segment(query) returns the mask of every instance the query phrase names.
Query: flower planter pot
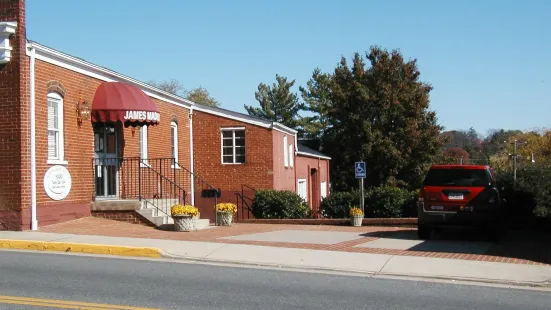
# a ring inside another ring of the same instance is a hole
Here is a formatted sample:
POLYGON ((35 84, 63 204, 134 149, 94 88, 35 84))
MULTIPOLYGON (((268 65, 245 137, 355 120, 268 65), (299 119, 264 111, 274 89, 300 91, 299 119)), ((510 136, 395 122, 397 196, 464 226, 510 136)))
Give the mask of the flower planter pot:
POLYGON ((174 226, 176 231, 184 231, 186 232, 193 231, 195 227, 194 228, 194 223, 193 216, 183 215, 179 216, 173 216, 174 222, 174 226))
POLYGON ((231 212, 223 212, 217 211, 217 225, 222 226, 231 226, 233 217, 233 213, 231 212))
POLYGON ((352 226, 358 227, 362 226, 363 216, 352 216, 351 218, 351 222, 352 226))

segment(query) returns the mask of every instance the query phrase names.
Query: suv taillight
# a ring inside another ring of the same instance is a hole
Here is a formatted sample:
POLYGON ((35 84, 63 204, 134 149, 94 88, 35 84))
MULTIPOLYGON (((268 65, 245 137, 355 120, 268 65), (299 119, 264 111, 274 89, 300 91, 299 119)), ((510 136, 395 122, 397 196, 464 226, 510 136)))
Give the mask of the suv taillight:
POLYGON ((425 192, 424 188, 420 188, 422 189, 419 191, 418 201, 422 202, 423 201, 424 201, 425 192))

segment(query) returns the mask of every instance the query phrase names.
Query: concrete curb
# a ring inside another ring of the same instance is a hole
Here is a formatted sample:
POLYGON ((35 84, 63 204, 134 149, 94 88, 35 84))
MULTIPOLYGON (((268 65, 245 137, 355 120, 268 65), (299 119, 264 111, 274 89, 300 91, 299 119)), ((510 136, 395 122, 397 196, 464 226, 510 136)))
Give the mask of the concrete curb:
POLYGON ((551 290, 551 283, 546 281, 539 282, 527 281, 498 280, 492 279, 464 277, 457 277, 442 275, 437 275, 431 276, 412 274, 402 274, 386 272, 371 272, 362 270, 346 269, 312 266, 301 266, 286 264, 281 264, 258 262, 260 263, 245 262, 234 260, 224 260, 194 257, 177 256, 161 250, 162 258, 185 262, 232 266, 239 267, 249 268, 259 267, 273 269, 282 269, 292 271, 315 272, 336 273, 354 276, 383 277, 386 278, 405 278, 413 280, 425 280, 458 281, 466 283, 498 285, 504 285, 520 287, 540 288, 547 290, 551 290))
POLYGON ((58 242, 38 241, 17 240, 5 239, 0 239, 0 249, 24 250, 41 251, 51 252, 80 253, 117 256, 136 257, 140 257, 159 258, 163 257, 162 251, 160 249, 147 247, 136 247, 120 246, 95 244, 75 243, 58 242))
MULTIPOLYGON (((328 219, 243 219, 236 221, 237 223, 248 224, 270 224, 293 225, 329 225, 350 226, 350 219, 332 219, 326 218, 328 219)), ((412 227, 416 227, 417 223, 417 218, 364 218, 362 222, 362 226, 393 226, 412 227)))

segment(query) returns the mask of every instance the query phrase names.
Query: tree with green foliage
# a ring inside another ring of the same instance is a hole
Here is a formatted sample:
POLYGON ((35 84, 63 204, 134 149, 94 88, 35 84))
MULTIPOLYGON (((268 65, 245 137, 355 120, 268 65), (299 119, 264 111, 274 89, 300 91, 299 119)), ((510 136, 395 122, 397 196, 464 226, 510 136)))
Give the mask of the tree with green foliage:
POLYGON ((299 97, 291 90, 295 83, 295 80, 290 81, 285 77, 276 74, 276 82, 270 86, 263 83, 259 84, 255 97, 259 104, 259 107, 248 106, 244 106, 249 115, 276 122, 280 123, 288 127, 301 131, 301 123, 299 115, 299 111, 304 110, 304 105, 299 101, 299 97))
POLYGON ((438 125, 435 112, 429 110, 429 94, 432 89, 430 85, 419 80, 420 73, 418 69, 416 60, 405 61, 401 53, 395 50, 389 52, 378 47, 372 47, 366 56, 370 66, 367 66, 363 57, 356 53, 353 58, 353 62, 350 68, 344 56, 332 75, 331 92, 330 96, 332 104, 328 111, 328 127, 323 137, 324 151, 332 157, 332 180, 337 190, 348 190, 357 186, 357 181, 354 177, 353 166, 355 161, 363 160, 367 162, 367 174, 368 186, 393 185, 414 188, 420 185, 426 169, 440 151, 442 145, 439 136, 442 127, 438 125))
POLYGON ((311 78, 307 83, 306 87, 299 87, 303 100, 305 103, 305 111, 310 112, 311 116, 306 116, 301 119, 304 127, 305 137, 318 139, 322 137, 329 125, 328 118, 328 112, 332 105, 331 98, 331 90, 332 76, 326 73, 322 73, 320 69, 316 68, 313 73, 311 78))
POLYGON ((199 104, 216 107, 220 106, 219 102, 214 98, 211 96, 207 89, 206 89, 202 87, 198 87, 188 91, 185 97, 189 100, 199 104))
POLYGON ((479 133, 472 127, 468 130, 455 130, 442 132, 441 135, 447 138, 447 142, 444 146, 444 152, 449 149, 455 149, 459 148, 467 152, 469 157, 471 158, 471 163, 476 164, 486 164, 488 160, 483 151, 483 141, 479 133))
POLYGON ((199 104, 216 107, 220 107, 220 103, 214 98, 210 94, 206 88, 200 87, 189 90, 186 89, 179 81, 174 79, 159 82, 152 80, 145 83, 155 87, 174 95, 179 96, 199 104))
POLYGON ((504 150, 507 146, 505 141, 509 141, 511 137, 522 134, 522 131, 518 130, 506 130, 502 129, 498 130, 494 129, 495 130, 490 130, 486 138, 484 139, 482 148, 485 156, 490 157, 499 153, 504 150))

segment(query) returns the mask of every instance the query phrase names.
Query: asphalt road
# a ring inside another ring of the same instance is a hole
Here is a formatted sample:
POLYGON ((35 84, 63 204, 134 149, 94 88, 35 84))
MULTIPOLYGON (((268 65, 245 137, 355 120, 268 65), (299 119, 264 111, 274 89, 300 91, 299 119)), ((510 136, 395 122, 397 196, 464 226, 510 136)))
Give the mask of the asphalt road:
POLYGON ((22 252, 0 251, 0 309, 38 309, 27 305, 16 304, 30 299, 17 299, 13 304, 3 304, 8 296, 117 305, 136 306, 161 309, 381 309, 547 309, 551 303, 551 292, 428 282, 281 271, 155 261, 22 252))

